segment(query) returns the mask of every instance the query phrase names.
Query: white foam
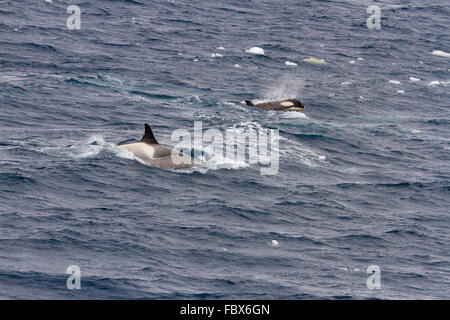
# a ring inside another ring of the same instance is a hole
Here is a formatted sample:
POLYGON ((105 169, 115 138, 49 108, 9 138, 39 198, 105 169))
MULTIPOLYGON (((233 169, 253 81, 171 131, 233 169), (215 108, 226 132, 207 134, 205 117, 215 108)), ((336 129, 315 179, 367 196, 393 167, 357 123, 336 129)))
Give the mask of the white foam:
POLYGON ((432 52, 433 55, 437 55, 438 56, 450 58, 450 53, 445 52, 440 50, 436 50, 432 52))
POLYGON ((348 64, 355 64, 357 62, 353 60, 352 60, 348 62, 350 63, 348 64))
POLYGON ((361 57, 358 57, 357 60, 361 61, 365 60, 361 57))
POLYGON ((401 84, 401 82, 397 80, 389 80, 389 82, 390 84, 399 85, 401 84))
POLYGON ((112 148, 108 148, 110 151, 120 158, 132 160, 139 160, 139 158, 135 157, 133 153, 125 149, 121 148, 114 147, 112 148))
POLYGON ((418 82, 422 79, 419 78, 411 77, 410 76, 409 81, 414 82, 418 82))
POLYGON ((237 64, 235 64, 234 67, 238 68, 242 68, 241 65, 237 64))
POLYGON ((417 134, 423 132, 421 130, 415 129, 410 131, 412 132, 411 133, 417 134))
POLYGON ((352 84, 352 81, 348 80, 344 82, 341 82, 341 85, 348 85, 352 84))
POLYGON ((404 90, 397 90, 396 92, 400 94, 404 94, 404 90))
POLYGON ((218 50, 224 50, 226 49, 222 46, 215 48, 218 50))
POLYGON ((303 112, 293 111, 285 111, 287 112, 283 112, 281 116, 282 118, 291 119, 309 119, 309 117, 305 114, 303 112))
POLYGON ((265 53, 263 49, 259 47, 253 47, 251 48, 246 50, 245 52, 253 54, 262 55, 266 54, 265 53))
POLYGON ((436 81, 432 81, 428 83, 428 86, 436 86, 441 84, 440 81, 434 80, 436 81))
POLYGON ((297 63, 292 62, 288 61, 287 61, 284 63, 288 66, 297 66, 297 63))
POLYGON ((211 57, 215 58, 213 57, 223 57, 223 55, 219 53, 212 53, 211 56, 211 57))

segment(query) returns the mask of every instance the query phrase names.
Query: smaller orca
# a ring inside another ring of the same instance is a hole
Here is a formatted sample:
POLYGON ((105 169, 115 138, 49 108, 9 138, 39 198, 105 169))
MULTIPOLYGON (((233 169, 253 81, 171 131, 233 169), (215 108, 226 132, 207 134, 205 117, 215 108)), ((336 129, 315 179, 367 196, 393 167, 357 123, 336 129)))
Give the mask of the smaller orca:
POLYGON ((249 100, 245 100, 245 101, 248 106, 252 106, 263 110, 287 111, 302 111, 304 110, 304 106, 299 100, 295 99, 287 99, 285 100, 267 102, 255 104, 249 100))
POLYGON ((139 142, 115 146, 117 147, 129 151, 143 164, 163 169, 175 169, 188 167, 193 165, 194 161, 191 157, 186 155, 181 152, 175 152, 170 148, 159 144, 155 138, 150 126, 146 122, 145 127, 145 134, 139 142))

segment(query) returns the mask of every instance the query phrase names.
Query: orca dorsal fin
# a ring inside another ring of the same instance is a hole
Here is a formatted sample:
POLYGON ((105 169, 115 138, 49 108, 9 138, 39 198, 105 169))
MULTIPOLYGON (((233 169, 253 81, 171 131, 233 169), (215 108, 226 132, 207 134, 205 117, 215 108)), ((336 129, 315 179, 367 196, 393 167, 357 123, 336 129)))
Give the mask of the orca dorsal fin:
POLYGON ((254 103, 248 100, 245 100, 245 103, 249 106, 255 106, 254 103))
POLYGON ((159 144, 155 138, 151 128, 146 122, 145 127, 145 133, 141 140, 139 141, 149 144, 159 144))

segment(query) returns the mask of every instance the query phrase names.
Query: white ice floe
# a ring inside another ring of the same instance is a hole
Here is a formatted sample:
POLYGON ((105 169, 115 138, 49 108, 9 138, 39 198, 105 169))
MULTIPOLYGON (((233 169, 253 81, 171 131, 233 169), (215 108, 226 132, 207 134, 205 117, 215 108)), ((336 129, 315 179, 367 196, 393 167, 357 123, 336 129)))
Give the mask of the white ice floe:
POLYGON ((326 61, 323 59, 319 59, 312 57, 305 59, 302 60, 305 62, 313 64, 326 64, 326 61))
POLYGON ((432 86, 436 86, 441 84, 440 81, 434 80, 436 81, 432 81, 427 85, 432 86))
POLYGON ((272 240, 271 242, 271 246, 274 247, 279 247, 280 245, 280 243, 276 240, 272 240))
POLYGON ((265 54, 263 49, 259 47, 253 47, 251 48, 246 50, 245 52, 259 55, 263 55, 265 54))
POLYGON ((450 53, 445 52, 440 50, 436 50, 431 53, 434 55, 445 57, 450 58, 450 53))

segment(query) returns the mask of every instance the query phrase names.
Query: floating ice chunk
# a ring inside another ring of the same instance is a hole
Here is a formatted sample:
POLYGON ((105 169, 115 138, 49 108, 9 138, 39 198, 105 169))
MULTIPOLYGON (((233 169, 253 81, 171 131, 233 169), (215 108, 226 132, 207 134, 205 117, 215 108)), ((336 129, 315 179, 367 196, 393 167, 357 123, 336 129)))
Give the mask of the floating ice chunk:
POLYGON ((311 57, 307 59, 303 59, 303 61, 308 63, 315 64, 326 64, 326 61, 323 59, 319 59, 312 57, 311 57))
POLYGON ((450 58, 450 53, 445 52, 440 50, 436 50, 431 53, 434 55, 445 57, 450 58))
POLYGON ((276 240, 272 240, 271 242, 271 246, 274 247, 279 247, 280 245, 280 243, 276 240))
POLYGON ((419 78, 411 77, 410 76, 409 81, 414 82, 418 82, 422 79, 419 78))
POLYGON ((399 85, 402 83, 400 81, 396 80, 389 80, 390 85, 391 84, 399 85))
POLYGON ((249 49, 244 52, 260 55, 264 55, 265 54, 263 49, 259 47, 253 47, 249 49))
POLYGON ((297 63, 292 62, 288 61, 287 61, 284 63, 288 66, 297 66, 297 63))

